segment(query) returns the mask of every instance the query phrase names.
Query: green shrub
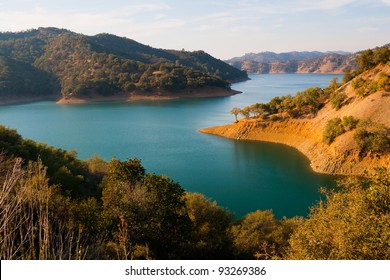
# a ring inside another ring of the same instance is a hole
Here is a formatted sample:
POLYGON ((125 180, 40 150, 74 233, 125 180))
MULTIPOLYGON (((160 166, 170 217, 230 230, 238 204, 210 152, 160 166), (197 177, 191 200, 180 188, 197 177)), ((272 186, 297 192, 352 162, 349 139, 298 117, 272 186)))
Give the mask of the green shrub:
POLYGON ((376 123, 369 119, 365 119, 358 122, 356 130, 354 134, 354 139, 359 148, 362 153, 370 152, 379 153, 387 153, 390 149, 390 139, 388 136, 389 133, 387 128, 382 124, 376 123))
POLYGON ((342 120, 339 118, 334 118, 336 119, 332 119, 327 122, 323 133, 323 142, 329 145, 330 144, 334 141, 336 137, 344 133, 345 132, 344 128, 342 124, 342 120))
POLYGON ((371 94, 372 94, 378 91, 378 85, 377 81, 371 81, 368 85, 368 93, 371 94))
POLYGON ((343 127, 345 130, 346 131, 352 130, 352 129, 356 128, 356 126, 359 121, 360 120, 356 119, 352 116, 344 116, 342 119, 342 123, 343 127))
POLYGON ((333 93, 330 98, 330 102, 333 108, 337 110, 339 110, 342 106, 343 102, 347 99, 347 95, 346 94, 342 92, 337 92, 339 93, 333 93))
POLYGON ((342 80, 342 83, 345 84, 353 79, 353 75, 350 68, 349 68, 345 70, 342 80))
POLYGON ((390 77, 386 74, 382 72, 379 77, 378 81, 377 82, 378 90, 390 91, 390 77))

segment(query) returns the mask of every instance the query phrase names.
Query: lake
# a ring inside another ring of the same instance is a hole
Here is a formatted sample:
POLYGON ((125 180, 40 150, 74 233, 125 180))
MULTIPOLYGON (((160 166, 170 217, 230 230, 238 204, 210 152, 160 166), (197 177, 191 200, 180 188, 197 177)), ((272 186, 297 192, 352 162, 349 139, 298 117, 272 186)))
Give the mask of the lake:
POLYGON ((251 75, 249 81, 234 84, 232 88, 244 93, 229 97, 202 99, 194 99, 124 103, 101 103, 77 105, 57 105, 53 102, 41 102, 26 104, 0 106, 0 124, 17 129, 22 136, 60 148, 77 150, 80 159, 87 159, 95 153, 108 160, 114 157, 122 159, 137 157, 141 160, 147 171, 170 176, 173 180, 178 181, 186 191, 199 192, 216 201, 220 205, 232 211, 239 217, 256 210, 272 209, 278 218, 299 215, 307 215, 309 207, 321 197, 318 191, 321 186, 331 186, 333 181, 332 176, 317 174, 311 171, 308 159, 296 150, 287 146, 271 143, 231 140, 196 132, 200 128, 231 123, 235 118, 229 113, 232 107, 242 107, 259 102, 266 102, 276 95, 294 94, 298 91, 315 86, 325 87, 333 77, 341 78, 340 75, 306 74, 282 74, 278 75, 251 75))

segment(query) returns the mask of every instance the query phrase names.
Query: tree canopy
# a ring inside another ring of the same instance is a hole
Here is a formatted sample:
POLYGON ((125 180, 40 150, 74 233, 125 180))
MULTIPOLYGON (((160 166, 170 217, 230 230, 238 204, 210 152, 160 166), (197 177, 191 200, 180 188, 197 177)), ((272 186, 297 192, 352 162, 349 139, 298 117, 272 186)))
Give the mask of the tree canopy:
POLYGON ((191 52, 156 49, 139 43, 130 39, 123 38, 108 34, 101 34, 94 36, 88 36, 77 34, 67 30, 51 28, 41 28, 27 32, 15 33, 0 33, 0 98, 5 95, 10 95, 15 98, 25 98, 25 94, 44 97, 61 93, 63 97, 78 96, 87 96, 92 94, 109 95, 127 93, 134 90, 153 91, 158 91, 162 90, 171 91, 211 86, 220 87, 229 87, 231 81, 247 79, 247 74, 201 51, 191 52))

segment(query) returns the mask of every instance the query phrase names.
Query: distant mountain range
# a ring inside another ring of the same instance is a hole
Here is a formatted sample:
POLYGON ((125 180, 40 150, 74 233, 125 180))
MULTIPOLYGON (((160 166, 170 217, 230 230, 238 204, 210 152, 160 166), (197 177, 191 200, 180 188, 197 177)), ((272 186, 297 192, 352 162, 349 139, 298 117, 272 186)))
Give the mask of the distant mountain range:
POLYGON ((355 70, 357 66, 354 59, 359 55, 341 51, 333 52, 320 52, 316 51, 310 52, 295 52, 277 53, 272 52, 250 53, 240 57, 236 57, 226 61, 229 64, 239 69, 247 71, 249 74, 274 73, 342 73, 347 69, 355 70))
POLYGON ((14 101, 44 99, 51 98, 55 99, 77 97, 87 98, 93 96, 111 97, 120 95, 126 98, 135 92, 146 95, 156 94, 163 95, 170 95, 180 91, 190 91, 212 87, 225 89, 229 89, 230 82, 248 79, 247 74, 202 51, 187 52, 187 51, 157 49, 137 42, 133 40, 109 34, 100 34, 93 36, 87 36, 63 29, 53 28, 40 28, 14 33, 8 32, 0 34, 0 103, 14 101))

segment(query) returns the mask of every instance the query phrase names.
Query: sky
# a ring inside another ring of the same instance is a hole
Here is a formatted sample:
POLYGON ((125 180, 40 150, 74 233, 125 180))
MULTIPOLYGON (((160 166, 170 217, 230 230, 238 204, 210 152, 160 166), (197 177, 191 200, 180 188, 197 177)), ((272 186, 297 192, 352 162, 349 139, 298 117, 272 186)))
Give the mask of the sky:
POLYGON ((390 43, 390 0, 208 0, 108 0, 0 0, 0 31, 21 31, 41 27, 52 27, 65 28, 75 32, 90 35, 109 33, 133 39, 141 43, 155 47, 168 49, 203 50, 220 59, 227 59, 249 53, 268 51, 277 52, 300 51, 347 51, 354 52, 390 43))

